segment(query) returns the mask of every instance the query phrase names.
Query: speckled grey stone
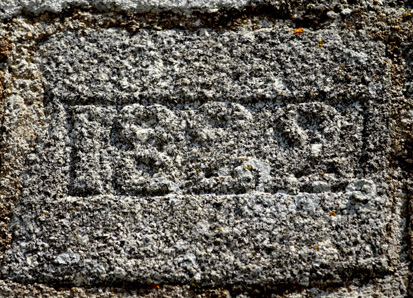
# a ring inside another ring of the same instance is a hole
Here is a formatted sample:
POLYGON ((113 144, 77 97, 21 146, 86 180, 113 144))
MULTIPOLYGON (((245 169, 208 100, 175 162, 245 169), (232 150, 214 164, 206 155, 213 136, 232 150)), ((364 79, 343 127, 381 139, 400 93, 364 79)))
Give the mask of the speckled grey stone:
POLYGON ((220 10, 242 10, 247 7, 268 6, 275 8, 279 12, 296 16, 304 16, 313 13, 320 16, 322 14, 332 19, 339 18, 340 15, 345 16, 352 15, 354 8, 373 9, 382 9, 386 7, 401 7, 412 8, 412 4, 410 0, 314 0, 291 1, 287 0, 193 0, 190 1, 186 0, 45 0, 41 1, 35 0, 2 0, 0 8, 0 20, 9 19, 23 14, 30 15, 39 15, 43 13, 59 13, 72 8, 89 9, 91 8, 100 11, 122 11, 132 13, 138 13, 168 11, 172 10, 187 14, 194 12, 203 12, 214 13, 220 10), (336 7, 340 9, 340 13, 329 11, 329 7, 336 7))
POLYGON ((0 8, 1 18, 7 18, 25 12, 33 14, 39 14, 47 12, 58 13, 71 7, 90 8, 90 7, 105 11, 106 10, 115 9, 133 12, 144 12, 160 10, 168 10, 175 9, 183 11, 190 11, 191 9, 202 10, 217 10, 221 8, 239 8, 245 6, 249 0, 213 0, 201 1, 197 0, 193 1, 160 0, 73 0, 48 0, 40 2, 36 0, 2 0, 2 7, 0 8))
POLYGON ((402 0, 318 1, 18 1, 3 0, 0 11, 0 73, 0 258, 1 266, 0 297, 210 297, 380 297, 409 297, 409 243, 413 238, 408 221, 411 217, 411 129, 412 125, 411 100, 411 2, 402 0))
POLYGON ((142 30, 133 35, 118 29, 67 32, 54 35, 38 45, 36 60, 43 74, 46 96, 47 124, 39 136, 35 151, 27 156, 27 173, 22 177, 23 191, 10 228, 14 241, 12 247, 5 255, 2 276, 21 282, 43 282, 80 285, 123 282, 196 283, 206 286, 245 283, 308 285, 321 280, 339 281, 356 271, 379 277, 391 271, 390 260, 398 250, 384 232, 391 216, 391 207, 385 189, 378 179, 383 171, 371 171, 372 165, 383 167, 382 161, 388 152, 389 132, 382 120, 386 115, 388 76, 382 44, 360 34, 322 30, 296 35, 286 28, 233 32, 165 30, 161 31, 142 30), (368 147, 375 153, 371 156, 365 152, 368 147), (323 38, 323 48, 316 45, 323 38))

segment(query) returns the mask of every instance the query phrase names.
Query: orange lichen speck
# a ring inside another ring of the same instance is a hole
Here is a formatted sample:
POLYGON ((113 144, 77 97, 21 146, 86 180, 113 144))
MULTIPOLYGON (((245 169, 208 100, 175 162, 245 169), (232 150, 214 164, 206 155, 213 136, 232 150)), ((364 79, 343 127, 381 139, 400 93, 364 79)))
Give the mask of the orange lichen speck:
POLYGON ((298 36, 299 35, 300 35, 304 32, 304 28, 297 28, 294 30, 294 34, 298 36))

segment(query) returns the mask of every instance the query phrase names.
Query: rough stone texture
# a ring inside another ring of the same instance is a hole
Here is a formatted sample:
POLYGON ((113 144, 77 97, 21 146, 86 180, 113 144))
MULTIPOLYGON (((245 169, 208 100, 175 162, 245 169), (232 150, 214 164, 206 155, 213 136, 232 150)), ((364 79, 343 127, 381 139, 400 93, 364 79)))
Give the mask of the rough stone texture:
POLYGON ((2 5, 0 8, 0 20, 7 19, 23 14, 30 15, 39 15, 46 12, 59 13, 65 10, 73 8, 88 9, 92 8, 101 11, 125 11, 133 13, 141 13, 165 11, 172 10, 181 12, 187 14, 193 12, 210 12, 214 13, 220 10, 242 10, 248 7, 261 7, 259 6, 271 7, 280 13, 294 15, 294 17, 301 16, 307 21, 322 17, 323 19, 336 17, 340 14, 332 13, 328 14, 329 8, 333 7, 340 10, 342 15, 346 16, 351 14, 354 8, 360 8, 372 10, 382 10, 388 8, 395 8, 399 7, 412 8, 412 4, 410 0, 318 0, 314 1, 302 0, 295 1, 285 0, 205 0, 207 1, 194 0, 190 1, 186 0, 44 0, 39 2, 38 0, 2 0, 2 5))
MULTIPOLYGON (((411 14, 408 1, 356 1, 342 4, 320 1, 315 7, 304 1, 287 5, 279 0, 269 4, 270 13, 247 6, 245 17, 232 10, 226 18, 217 17, 218 24, 207 22, 211 15, 218 15, 230 7, 244 8, 241 2, 148 5, 154 12, 177 7, 188 16, 174 15, 166 22, 161 15, 130 17, 123 10, 142 13, 140 2, 122 2, 114 13, 112 4, 90 12, 75 11, 59 18, 49 13, 33 19, 18 18, 3 24, 0 33, 0 78, 2 146, 1 161, 2 246, 5 251, 1 269, 0 296, 112 296, 207 296, 364 297, 408 297, 409 285, 409 196, 411 192, 411 40, 411 14), (203 12, 191 16, 191 8, 203 12)), ((7 20, 23 12, 27 15, 68 10, 71 3, 86 10, 87 3, 63 1, 38 6, 23 2, 10 2, 1 17, 7 20)))
POLYGON ((0 10, 2 18, 7 18, 26 12, 32 14, 41 14, 45 12, 51 12, 58 13, 70 7, 74 7, 87 8, 92 7, 101 10, 115 9, 133 12, 145 12, 157 10, 168 10, 175 9, 183 11, 189 11, 193 9, 200 10, 216 10, 224 8, 241 8, 249 2, 248 0, 214 0, 202 1, 198 0, 192 1, 160 0, 72 0, 48 0, 40 2, 36 0, 5 0, 2 2, 3 6, 0 10))

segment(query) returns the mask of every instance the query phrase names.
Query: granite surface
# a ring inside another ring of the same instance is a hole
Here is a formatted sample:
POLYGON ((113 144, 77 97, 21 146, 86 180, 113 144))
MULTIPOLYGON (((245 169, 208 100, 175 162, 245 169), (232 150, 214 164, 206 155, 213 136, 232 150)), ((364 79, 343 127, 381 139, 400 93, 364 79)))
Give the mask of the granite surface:
POLYGON ((408 297, 410 273, 411 153, 412 10, 409 1, 296 2, 276 1, 192 1, 43 1, 6 1, 0 12, 3 23, 0 29, 1 168, 0 181, 2 250, 0 296, 103 297, 213 296, 224 297, 274 296, 293 297, 408 297))

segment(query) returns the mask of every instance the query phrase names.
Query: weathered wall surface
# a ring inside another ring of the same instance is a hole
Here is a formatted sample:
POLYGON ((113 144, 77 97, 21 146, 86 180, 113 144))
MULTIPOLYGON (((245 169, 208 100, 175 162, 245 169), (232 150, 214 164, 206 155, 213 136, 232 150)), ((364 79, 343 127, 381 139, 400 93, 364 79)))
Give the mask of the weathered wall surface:
POLYGON ((413 7, 409 1, 159 1, 2 1, 0 8, 0 124, 1 134, 0 171, 1 264, 0 297, 60 296, 65 297, 158 296, 245 297, 408 297, 411 293, 411 227, 412 101, 413 7))

